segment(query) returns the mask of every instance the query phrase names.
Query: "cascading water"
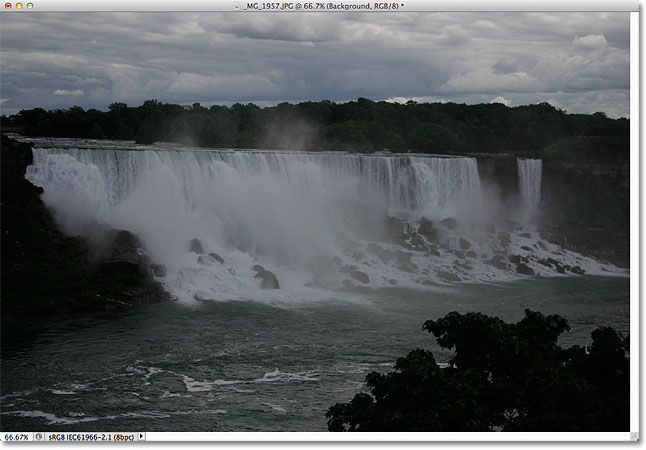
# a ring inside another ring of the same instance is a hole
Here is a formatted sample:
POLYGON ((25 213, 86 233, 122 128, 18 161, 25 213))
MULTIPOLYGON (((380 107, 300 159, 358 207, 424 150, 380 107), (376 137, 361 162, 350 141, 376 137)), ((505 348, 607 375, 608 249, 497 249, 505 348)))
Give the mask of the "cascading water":
POLYGON ((533 214, 540 205, 541 193, 542 159, 517 159, 518 177, 518 181, 521 204, 521 211, 526 216, 533 214))
POLYGON ((278 275, 282 286, 289 287, 291 279, 301 286, 313 277, 322 278, 333 261, 346 263, 349 240, 379 235, 386 212, 413 217, 441 218, 470 213, 480 203, 480 183, 475 159, 408 156, 372 156, 249 151, 147 150, 142 151, 85 149, 35 148, 33 165, 28 169, 27 179, 44 188, 43 200, 52 208, 59 223, 70 234, 90 235, 97 226, 128 229, 141 237, 152 260, 167 266, 169 275, 164 282, 171 292, 180 298, 191 297, 210 298, 255 290, 257 286, 250 268, 258 262, 278 275), (195 254, 188 251, 188 242, 197 237, 207 250, 223 256, 226 263, 210 267, 197 263, 195 254))
MULTIPOLYGON (((461 157, 392 156, 258 151, 224 151, 130 146, 114 141, 90 142, 91 148, 76 148, 77 141, 43 140, 44 147, 35 147, 33 165, 28 168, 27 179, 44 189, 43 200, 52 210, 60 226, 68 233, 96 239, 112 228, 130 230, 141 238, 146 253, 154 263, 166 265, 167 273, 159 279, 170 293, 183 301, 249 299, 280 301, 329 298, 329 288, 398 286, 431 289, 434 285, 464 280, 483 281, 515 279, 520 275, 559 275, 564 267, 581 267, 586 273, 611 272, 615 270, 541 240, 535 229, 528 225, 512 229, 503 217, 489 217, 487 199, 482 195, 476 159, 461 157), (280 283, 280 290, 265 290, 252 267, 258 265, 271 272, 280 283), (199 239, 203 254, 189 247, 192 240, 199 239), (557 258, 563 267, 546 261, 557 258), (404 219, 388 219, 387 214, 404 219)), ((523 212, 537 207, 540 200, 540 160, 518 160, 523 212)))

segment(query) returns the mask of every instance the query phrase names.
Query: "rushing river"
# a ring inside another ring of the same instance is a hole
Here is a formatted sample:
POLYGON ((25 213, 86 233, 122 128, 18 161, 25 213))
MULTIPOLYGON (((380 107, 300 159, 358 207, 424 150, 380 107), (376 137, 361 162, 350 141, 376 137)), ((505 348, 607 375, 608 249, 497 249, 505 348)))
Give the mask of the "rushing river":
POLYGON ((259 302, 205 302, 191 307, 175 302, 145 306, 125 312, 5 321, 2 325, 2 430, 281 431, 326 431, 325 411, 336 402, 347 401, 364 388, 364 376, 371 371, 389 371, 396 359, 416 347, 432 348, 438 361, 447 361, 451 354, 440 350, 431 336, 420 329, 424 320, 438 318, 451 311, 479 311, 511 321, 521 320, 525 308, 565 316, 572 329, 561 336, 561 346, 584 345, 597 325, 609 325, 627 335, 629 328, 629 278, 584 276, 534 279, 498 284, 461 284, 428 292, 398 288, 364 289, 337 293, 337 299, 273 305, 259 302))

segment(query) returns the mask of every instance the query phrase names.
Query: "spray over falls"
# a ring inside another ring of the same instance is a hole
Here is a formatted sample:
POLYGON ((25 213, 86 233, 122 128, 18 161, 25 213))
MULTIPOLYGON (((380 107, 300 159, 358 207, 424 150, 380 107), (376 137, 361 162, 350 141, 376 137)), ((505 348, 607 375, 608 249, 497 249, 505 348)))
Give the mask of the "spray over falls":
MULTIPOLYGON (((567 251, 540 239, 535 227, 489 215, 491 199, 483 194, 475 158, 408 156, 373 156, 327 153, 177 150, 151 148, 137 151, 106 149, 34 148, 34 163, 28 170, 27 179, 44 188, 43 200, 52 208, 59 224, 67 233, 92 236, 109 229, 128 229, 140 237, 147 257, 166 268, 160 280, 171 294, 184 301, 262 298, 277 300, 321 298, 321 290, 357 286, 398 286, 431 288, 448 282, 506 280, 528 275, 552 275, 613 270, 592 260, 567 251)), ((540 196, 540 163, 526 169, 519 159, 519 184, 523 207, 536 207, 535 190, 540 196), (533 172, 538 171, 538 188, 533 172)))

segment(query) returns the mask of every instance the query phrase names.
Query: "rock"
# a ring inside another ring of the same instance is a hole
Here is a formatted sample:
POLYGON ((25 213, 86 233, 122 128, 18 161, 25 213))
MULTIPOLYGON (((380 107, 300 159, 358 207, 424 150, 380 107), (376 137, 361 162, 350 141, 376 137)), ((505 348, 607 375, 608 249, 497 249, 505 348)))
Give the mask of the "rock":
POLYGON ((516 272, 520 274, 532 276, 536 276, 534 270, 525 264, 521 263, 516 265, 516 272))
POLYGON ((505 246, 507 246, 511 241, 509 232, 505 231, 500 231, 497 236, 501 243, 505 246))
POLYGON ((571 268, 571 272, 578 275, 582 275, 585 274, 585 270, 584 270, 579 266, 577 265, 571 268))
POLYGON ((258 278, 261 279, 261 289, 280 289, 279 283, 275 275, 270 271, 265 269, 258 265, 256 265, 251 269, 257 272, 254 278, 258 278))
POLYGON ((546 246, 542 241, 538 241, 538 245, 542 250, 546 251, 548 250, 546 246))
POLYGON ((458 258, 464 259, 465 257, 465 252, 463 251, 457 250, 453 252, 458 258))
POLYGON ((424 217, 421 217, 420 224, 417 230, 418 233, 426 237, 429 241, 433 242, 437 242, 439 239, 439 230, 434 227, 432 222, 424 217))
POLYGON ((548 261, 541 259, 536 261, 538 262, 538 263, 547 267, 552 268, 552 263, 551 265, 548 261))
POLYGON ((509 255, 508 258, 509 261, 513 263, 519 264, 521 262, 521 258, 520 255, 509 255))
POLYGON ((446 228, 452 230, 457 228, 458 226, 457 222, 455 219, 451 218, 446 218, 439 222, 446 228))
POLYGON ((461 237, 459 239, 459 245, 462 250, 467 250, 471 248, 471 243, 467 240, 461 237))
POLYGON ((215 253, 211 252, 210 254, 209 252, 209 256, 216 260, 222 264, 224 264, 224 260, 222 257, 215 253))
POLYGON ((392 285, 396 285, 398 284, 397 280, 393 279, 389 279, 388 282, 388 283, 392 285))
POLYGON ((353 268, 349 270, 349 275, 358 281, 362 282, 362 283, 366 284, 370 282, 368 275, 360 271, 353 268))
POLYGON ((522 237, 530 239, 532 238, 532 235, 530 233, 524 232, 526 233, 520 233, 519 236, 522 237))
POLYGON ((438 247, 433 246, 428 249, 428 254, 430 254, 436 256, 440 256, 441 254, 437 248, 438 247))
POLYGON ((165 265, 161 264, 152 264, 151 267, 154 276, 159 277, 165 277, 167 274, 167 268, 165 265))
POLYGON ((531 248, 527 246, 521 246, 521 250, 522 249, 526 251, 532 251, 532 248, 531 248))
POLYGON ((502 256, 498 255, 497 255, 489 259, 484 261, 485 263, 493 266, 499 269, 507 271, 509 268, 508 264, 502 260, 502 256))
POLYGON ((133 249, 141 248, 142 244, 138 236, 127 230, 116 229, 112 229, 104 234, 109 246, 114 250, 126 249, 124 251, 130 251, 133 249))
POLYGON ((357 251, 354 251, 352 254, 352 258, 356 261, 362 260, 363 256, 360 252, 357 251))
POLYGON ((423 247, 424 245, 424 240, 419 234, 415 234, 410 240, 409 243, 415 247, 423 247))
POLYGON ((450 272, 444 271, 438 271, 437 274, 438 278, 450 282, 456 282, 461 281, 461 278, 460 278, 456 275, 450 272))
POLYGON ((477 256, 476 252, 471 250, 471 251, 466 252, 466 256, 470 258, 476 259, 477 257, 477 256))
POLYGON ((189 251, 199 254, 200 254, 204 253, 204 249, 202 244, 200 240, 196 238, 195 238, 190 241, 189 247, 189 251))

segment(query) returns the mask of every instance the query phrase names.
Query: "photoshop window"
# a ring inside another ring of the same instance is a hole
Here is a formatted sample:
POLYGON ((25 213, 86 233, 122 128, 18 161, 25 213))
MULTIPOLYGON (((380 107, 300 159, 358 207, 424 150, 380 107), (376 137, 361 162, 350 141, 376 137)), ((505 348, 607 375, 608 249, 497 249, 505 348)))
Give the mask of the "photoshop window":
POLYGON ((639 435, 639 3, 633 1, 557 2, 327 1, 323 2, 11 0, 0 12, 1 246, 0 440, 6 442, 323 441, 638 441, 639 435))

